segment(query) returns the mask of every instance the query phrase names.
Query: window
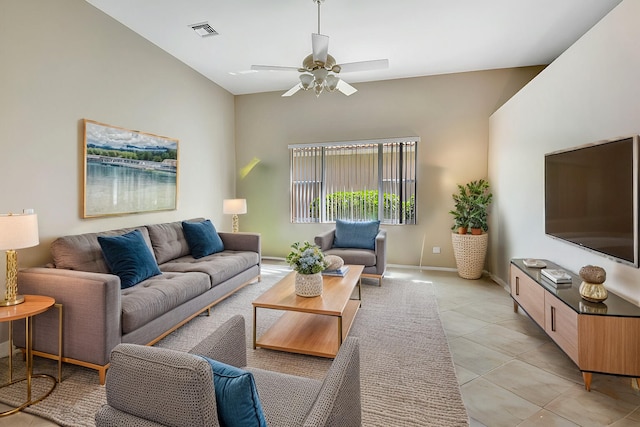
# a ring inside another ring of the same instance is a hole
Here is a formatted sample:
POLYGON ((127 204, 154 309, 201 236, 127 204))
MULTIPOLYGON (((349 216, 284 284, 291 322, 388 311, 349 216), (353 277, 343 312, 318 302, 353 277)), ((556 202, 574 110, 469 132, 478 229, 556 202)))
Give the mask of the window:
POLYGON ((352 220, 362 220, 377 219, 386 224, 416 224, 416 191, 417 149, 418 137, 377 140, 314 144, 290 145, 291 222, 298 223, 333 222, 337 219, 352 220))

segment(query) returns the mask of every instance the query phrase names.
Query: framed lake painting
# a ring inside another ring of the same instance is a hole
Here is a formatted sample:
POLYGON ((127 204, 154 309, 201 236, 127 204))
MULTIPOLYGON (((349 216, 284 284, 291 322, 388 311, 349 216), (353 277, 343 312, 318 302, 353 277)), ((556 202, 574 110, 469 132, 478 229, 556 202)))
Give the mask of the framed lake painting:
POLYGON ((90 120, 84 119, 84 193, 83 218, 177 209, 178 167, 178 140, 105 124, 90 120))

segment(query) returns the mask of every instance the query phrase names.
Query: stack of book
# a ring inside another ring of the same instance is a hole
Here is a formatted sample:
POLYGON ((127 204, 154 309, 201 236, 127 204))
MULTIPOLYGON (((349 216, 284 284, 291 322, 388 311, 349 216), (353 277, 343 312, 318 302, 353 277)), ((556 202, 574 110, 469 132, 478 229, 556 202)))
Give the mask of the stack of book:
POLYGON ((342 266, 341 268, 332 270, 326 270, 322 271, 323 276, 324 275, 331 276, 337 276, 344 277, 349 269, 349 266, 342 266))
POLYGON ((557 287, 570 287, 572 282, 572 278, 570 274, 565 271, 561 269, 545 269, 547 268, 541 270, 541 275, 550 282, 557 287))

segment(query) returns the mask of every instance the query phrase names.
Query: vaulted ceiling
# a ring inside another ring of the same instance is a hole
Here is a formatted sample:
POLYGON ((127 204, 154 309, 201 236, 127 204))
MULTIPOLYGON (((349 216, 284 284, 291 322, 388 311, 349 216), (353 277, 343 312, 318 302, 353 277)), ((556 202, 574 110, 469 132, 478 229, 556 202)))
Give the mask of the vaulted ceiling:
MULTIPOLYGON (((340 76, 350 84, 372 81, 491 69, 549 64, 617 5, 621 0, 323 0, 321 7, 320 31, 330 37, 329 52, 339 64, 379 59, 389 59, 389 68, 380 70, 344 73, 340 76)), ((267 71, 250 72, 251 64, 301 67, 303 58, 311 53, 311 34, 318 31, 318 9, 314 0, 85 0, 230 92, 237 95, 270 91, 286 91, 298 82, 297 72, 267 71), (190 26, 206 22, 219 34, 202 38, 190 26)))

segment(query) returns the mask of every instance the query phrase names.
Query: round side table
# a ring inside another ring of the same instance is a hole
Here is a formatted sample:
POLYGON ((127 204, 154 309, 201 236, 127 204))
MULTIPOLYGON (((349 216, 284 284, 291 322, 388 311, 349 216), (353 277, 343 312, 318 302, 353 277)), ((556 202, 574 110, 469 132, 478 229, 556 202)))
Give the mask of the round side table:
POLYGON ((1 386, 0 388, 8 386, 25 380, 27 384, 27 398, 25 402, 14 408, 0 413, 0 417, 15 413, 30 405, 40 401, 46 397, 55 389, 57 382, 55 378, 49 375, 43 374, 33 374, 33 352, 32 348, 33 330, 33 317, 50 309, 55 303, 54 298, 37 295, 25 295, 25 301, 17 305, 5 307, 0 307, 0 322, 10 322, 23 319, 25 320, 25 335, 26 377, 24 378, 13 380, 12 375, 13 368, 12 361, 12 328, 10 323, 9 356, 9 382, 1 386), (41 378, 46 378, 52 380, 52 386, 44 395, 36 399, 32 399, 31 387, 32 377, 41 378))

